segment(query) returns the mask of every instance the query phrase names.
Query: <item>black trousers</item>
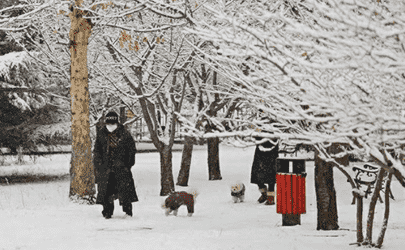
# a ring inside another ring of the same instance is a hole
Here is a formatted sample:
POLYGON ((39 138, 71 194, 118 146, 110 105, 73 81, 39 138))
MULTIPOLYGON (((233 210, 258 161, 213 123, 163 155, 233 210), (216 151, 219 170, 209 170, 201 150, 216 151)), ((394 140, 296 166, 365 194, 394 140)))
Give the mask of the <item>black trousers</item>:
POLYGON ((115 175, 115 173, 110 173, 107 186, 107 190, 104 202, 103 203, 103 214, 111 214, 112 216, 114 209, 114 195, 115 197, 118 193, 117 182, 115 175))
MULTIPOLYGON (((112 216, 114 209, 114 201, 118 196, 118 184, 115 173, 113 171, 109 176, 107 187, 107 192, 106 197, 104 201, 103 208, 103 213, 110 213, 112 216)), ((127 204, 123 204, 123 211, 126 213, 132 212, 132 205, 133 204, 129 203, 127 204)))

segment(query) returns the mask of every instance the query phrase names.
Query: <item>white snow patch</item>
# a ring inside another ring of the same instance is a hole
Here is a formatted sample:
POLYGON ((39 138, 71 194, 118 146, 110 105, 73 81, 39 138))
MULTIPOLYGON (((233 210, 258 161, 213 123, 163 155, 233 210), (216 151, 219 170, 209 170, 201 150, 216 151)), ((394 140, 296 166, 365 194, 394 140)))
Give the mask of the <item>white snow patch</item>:
MULTIPOLYGON (((101 214, 102 207, 98 205, 89 206, 70 203, 68 197, 69 181, 60 181, 41 183, 0 185, 0 220, 3 224, 0 228, 1 249, 98 249, 177 249, 222 249, 257 249, 324 249, 333 250, 355 248, 348 244, 356 241, 356 206, 351 205, 352 198, 351 187, 345 176, 338 171, 335 172, 335 185, 337 196, 340 227, 348 230, 328 231, 316 231, 316 203, 314 183, 314 163, 310 160, 306 165, 308 175, 306 179, 306 214, 301 215, 301 225, 292 227, 282 227, 281 214, 276 214, 276 206, 267 206, 257 203, 260 194, 256 185, 250 184, 250 173, 255 148, 236 148, 221 146, 220 151, 222 181, 208 181, 207 150, 194 150, 191 167, 189 185, 200 192, 193 217, 187 217, 187 207, 181 207, 177 217, 170 215, 166 217, 160 205, 164 197, 159 197, 160 185, 160 162, 158 153, 136 154, 136 165, 132 169, 140 202, 133 203, 134 209, 134 217, 126 218, 117 200, 112 220, 105 220, 101 214), (233 204, 228 184, 239 180, 246 185, 245 202, 233 204)), ((405 225, 403 221, 403 208, 405 204, 405 192, 397 181, 393 181, 391 188, 396 200, 391 202, 391 213, 383 247, 392 250, 401 250, 405 244, 405 225)), ((59 168, 60 173, 68 173, 70 157, 58 155, 51 158, 40 158, 33 168, 41 172, 54 171, 59 168)), ((383 220, 384 204, 377 203, 374 236, 375 241, 383 220)), ((173 173, 176 180, 180 165, 181 152, 173 152, 173 173)), ((0 171, 19 171, 20 165, 8 168, 0 167, 0 171)), ((364 214, 367 213, 369 198, 364 203, 364 214)), ((188 187, 176 187, 177 191, 182 190, 187 191, 188 187)))

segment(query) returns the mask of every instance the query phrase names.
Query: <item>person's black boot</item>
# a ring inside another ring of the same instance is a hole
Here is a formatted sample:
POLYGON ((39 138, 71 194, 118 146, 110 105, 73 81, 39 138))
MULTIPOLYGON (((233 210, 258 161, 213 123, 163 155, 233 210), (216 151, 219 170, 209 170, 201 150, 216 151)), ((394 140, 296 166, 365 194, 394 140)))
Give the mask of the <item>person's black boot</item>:
POLYGON ((128 204, 124 204, 123 207, 123 213, 124 211, 127 215, 132 217, 133 216, 132 209, 132 204, 130 203, 128 204))
POLYGON ((267 199, 267 188, 262 188, 264 189, 259 189, 259 191, 260 191, 262 195, 261 196, 258 200, 259 203, 262 203, 266 201, 267 199))
POLYGON ((108 207, 106 206, 105 206, 102 212, 103 217, 106 219, 110 219, 112 215, 111 214, 109 211, 108 207))
POLYGON ((104 218, 109 219, 112 217, 114 209, 114 203, 109 203, 104 205, 103 204, 103 209, 102 214, 104 218))

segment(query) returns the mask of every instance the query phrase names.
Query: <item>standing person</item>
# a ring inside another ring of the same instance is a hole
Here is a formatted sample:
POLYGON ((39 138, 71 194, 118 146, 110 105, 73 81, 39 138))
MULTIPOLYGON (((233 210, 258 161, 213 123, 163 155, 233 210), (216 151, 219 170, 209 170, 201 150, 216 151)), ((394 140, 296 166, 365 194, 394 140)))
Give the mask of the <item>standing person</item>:
POLYGON ((112 217, 114 209, 114 199, 118 198, 123 210, 128 216, 132 216, 132 203, 138 200, 131 168, 135 163, 135 157, 136 149, 134 140, 131 135, 122 124, 118 123, 118 113, 111 111, 106 116, 106 124, 97 134, 94 150, 94 169, 98 192, 97 196, 96 203, 103 205, 102 215, 107 219, 112 217))
MULTIPOLYGON (((251 175, 251 183, 257 184, 260 191, 262 195, 258 200, 259 203, 262 203, 266 201, 265 205, 274 205, 275 203, 274 199, 275 195, 274 189, 275 189, 276 178, 277 168, 276 162, 278 155, 278 142, 268 141, 256 146, 252 168, 251 175), (265 187, 267 183, 268 187, 265 187)), ((260 141, 263 139, 257 137, 256 140, 260 141)))

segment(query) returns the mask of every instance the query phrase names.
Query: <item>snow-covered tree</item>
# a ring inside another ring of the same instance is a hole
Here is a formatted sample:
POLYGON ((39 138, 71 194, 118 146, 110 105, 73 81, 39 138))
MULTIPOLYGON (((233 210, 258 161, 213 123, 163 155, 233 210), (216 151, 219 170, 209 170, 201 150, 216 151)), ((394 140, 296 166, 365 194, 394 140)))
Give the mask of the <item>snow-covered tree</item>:
MULTIPOLYGON (((65 122, 68 118, 68 115, 64 109, 63 105, 66 101, 65 90, 66 82, 59 78, 57 74, 53 71, 37 61, 43 60, 43 56, 37 51, 31 41, 32 39, 39 43, 41 35, 31 27, 27 27, 25 34, 8 34, 2 30, 0 32, 1 47, 0 52, 0 63, 1 115, 1 124, 3 129, 1 135, 3 146, 8 146, 14 154, 20 146, 23 150, 35 151, 38 144, 53 145, 69 139, 69 135, 64 128, 65 122)), ((1 19, 3 21, 7 17, 16 17, 25 13, 27 9, 16 7, 23 1, 15 0, 5 0, 0 3, 1 19)))
MULTIPOLYGON (((226 118, 231 116, 240 104, 238 98, 230 98, 217 93, 213 93, 220 82, 228 80, 220 76, 213 68, 209 68, 205 63, 194 61, 192 68, 187 73, 185 80, 189 88, 187 94, 193 105, 191 120, 195 124, 195 128, 201 128, 208 132, 226 130, 225 126, 228 122, 217 123, 211 118, 218 116, 226 118)), ((219 138, 207 138, 208 162, 208 180, 222 180, 220 169, 219 154, 219 138)), ((187 186, 192 154, 193 142, 196 138, 189 136, 185 136, 184 146, 180 171, 178 177, 177 185, 183 186, 187 186)), ((211 46, 208 43, 200 42, 200 48, 209 51, 211 46)))
MULTIPOLYGON (((217 1, 216 5, 205 5, 215 22, 200 22, 198 27, 189 31, 213 43, 219 48, 211 54, 204 53, 210 63, 237 84, 227 84, 220 90, 234 97, 243 97, 254 106, 261 108, 273 123, 263 123, 259 121, 248 121, 253 127, 242 132, 206 134, 194 130, 196 134, 205 137, 239 135, 243 136, 258 135, 269 138, 276 138, 296 143, 312 144, 316 148, 320 158, 334 164, 350 177, 337 160, 346 154, 353 153, 371 157, 380 167, 380 177, 387 171, 395 176, 405 188, 405 169, 401 163, 404 134, 403 102, 404 98, 404 68, 402 63, 405 53, 403 36, 405 8, 403 1, 353 0, 257 1, 217 1), (344 144, 348 146, 334 153, 326 149, 335 144, 344 144), (271 132, 267 134, 254 132, 256 128, 271 132), (243 68, 249 71, 249 76, 243 75, 243 68)), ((369 211, 367 234, 366 239, 362 239, 362 233, 358 235, 358 243, 372 244, 372 225, 375 200, 374 195, 369 211)), ((376 186, 375 194, 379 194, 382 176, 376 186)), ((377 246, 381 246, 383 238, 379 237, 377 246)), ((384 229, 388 220, 386 216, 384 229)), ((356 189, 352 180, 351 185, 356 189)))
MULTIPOLYGON (((33 25, 42 32, 45 42, 42 52, 46 54, 53 67, 57 67, 69 77, 66 67, 66 58, 72 57, 72 65, 76 63, 81 64, 85 74, 82 78, 87 82, 87 66, 91 76, 90 82, 95 82, 99 87, 101 82, 108 82, 108 89, 119 93, 121 99, 125 104, 125 99, 139 100, 140 106, 151 136, 152 141, 161 154, 161 179, 162 186, 161 195, 166 195, 174 188, 171 164, 171 148, 173 144, 176 123, 175 112, 179 112, 183 98, 181 94, 184 84, 180 84, 177 80, 181 71, 186 69, 192 50, 184 45, 184 37, 179 33, 179 28, 193 22, 193 15, 195 7, 186 2, 172 3, 165 1, 80 1, 76 3, 65 1, 28 1, 26 5, 12 7, 11 9, 26 8, 29 12, 11 19, 6 17, 0 20, 0 30, 12 32, 17 32, 33 25), (86 47, 88 62, 86 66, 85 60, 74 56, 80 46, 86 47), (165 131, 157 118, 158 108, 162 113, 166 112, 167 121, 165 131), (82 32, 87 32, 91 29, 92 33, 85 36, 90 38, 79 40, 82 32), (68 36, 69 29, 67 16, 71 17, 72 28, 68 36), (78 23, 71 11, 78 14, 78 23)), ((80 106, 85 108, 79 112, 84 115, 82 124, 88 124, 88 105, 86 91, 83 98, 75 98, 71 100, 83 101, 80 106)), ((78 135, 84 135, 88 129, 79 126, 83 132, 78 135)), ((74 70, 71 66, 71 80, 74 81, 74 70)), ((71 87, 71 98, 77 93, 71 87)), ((72 105, 72 113, 79 115, 74 110, 72 105)), ((86 89, 85 85, 76 84, 86 89)), ((82 172, 87 173, 87 169, 82 172)))
POLYGON ((95 73, 104 76, 105 80, 117 90, 124 100, 138 100, 143 117, 147 125, 151 140, 160 153, 161 165, 161 195, 167 195, 174 187, 172 168, 172 149, 177 121, 175 112, 180 112, 184 99, 185 82, 181 80, 184 73, 189 67, 192 50, 184 42, 184 36, 181 35, 179 26, 188 24, 176 9, 171 10, 171 5, 154 3, 156 10, 152 8, 143 10, 134 8, 138 5, 131 3, 126 7, 133 12, 124 15, 122 19, 117 20, 117 24, 108 26, 103 32, 102 38, 105 50, 104 56, 110 67, 109 72, 120 79, 117 83, 110 75, 102 74, 101 67, 95 66, 95 73), (119 40, 109 34, 113 33, 119 40), (130 16, 135 14, 137 18, 130 16), (160 8, 160 12, 155 12, 160 8))

